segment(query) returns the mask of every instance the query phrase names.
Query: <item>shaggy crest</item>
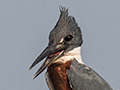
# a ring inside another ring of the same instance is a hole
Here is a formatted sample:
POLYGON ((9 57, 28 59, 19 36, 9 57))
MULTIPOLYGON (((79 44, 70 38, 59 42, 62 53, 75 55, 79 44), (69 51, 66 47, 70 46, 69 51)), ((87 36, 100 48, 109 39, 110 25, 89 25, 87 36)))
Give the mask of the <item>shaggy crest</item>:
POLYGON ((74 39, 78 40, 78 37, 81 38, 80 41, 75 41, 80 43, 78 44, 81 45, 83 41, 82 40, 82 36, 81 31, 79 26, 78 28, 78 23, 77 25, 76 21, 73 16, 68 15, 68 9, 67 9, 64 7, 60 6, 59 10, 60 8, 60 16, 58 21, 57 22, 57 23, 53 29, 50 33, 49 38, 49 44, 56 43, 58 43, 62 37, 64 37, 68 34, 72 34, 76 36, 79 36, 74 39))
POLYGON ((74 24, 78 25, 77 24, 75 20, 74 17, 70 16, 68 16, 68 9, 67 9, 64 7, 61 6, 59 7, 60 11, 60 16, 58 21, 55 27, 55 29, 58 25, 58 28, 60 24, 61 26, 63 25, 70 24, 68 25, 73 24, 76 25, 74 24))

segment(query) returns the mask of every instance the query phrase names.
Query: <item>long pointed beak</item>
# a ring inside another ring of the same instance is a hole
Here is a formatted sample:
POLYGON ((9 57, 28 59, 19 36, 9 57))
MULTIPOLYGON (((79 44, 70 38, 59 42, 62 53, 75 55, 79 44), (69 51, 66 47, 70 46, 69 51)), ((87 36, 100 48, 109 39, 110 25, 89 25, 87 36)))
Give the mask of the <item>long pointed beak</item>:
POLYGON ((53 62, 60 57, 61 57, 64 52, 64 51, 68 46, 69 45, 58 44, 57 45, 51 46, 46 47, 46 48, 37 58, 30 67, 29 69, 31 69, 37 64, 41 61, 46 57, 47 57, 47 58, 42 65, 38 70, 34 76, 33 79, 38 76, 41 72, 45 70, 46 66, 47 67, 53 62), (60 53, 57 53, 58 52, 60 53), (56 53, 58 54, 55 54, 56 53))

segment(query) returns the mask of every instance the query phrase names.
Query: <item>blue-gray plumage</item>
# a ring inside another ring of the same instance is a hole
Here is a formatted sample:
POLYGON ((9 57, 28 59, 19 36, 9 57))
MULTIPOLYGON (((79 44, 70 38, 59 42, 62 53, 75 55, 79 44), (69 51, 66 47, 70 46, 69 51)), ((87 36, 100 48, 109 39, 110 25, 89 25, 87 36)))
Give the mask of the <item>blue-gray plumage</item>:
POLYGON ((82 61, 81 56, 81 51, 80 53, 82 43, 83 43, 82 35, 81 30, 78 26, 74 17, 68 15, 68 9, 67 9, 64 7, 60 7, 60 15, 59 19, 57 23, 53 29, 50 33, 49 38, 49 43, 45 50, 43 51, 33 63, 30 68, 30 69, 32 68, 38 63, 46 57, 47 57, 43 64, 42 65, 38 70, 34 76, 33 79, 35 78, 43 71, 47 68, 46 77, 46 81, 48 85, 50 90, 112 90, 112 89, 108 83, 98 74, 93 70, 85 65, 82 61))
POLYGON ((74 90, 113 90, 107 82, 97 73, 92 69, 83 64, 79 63, 74 59, 73 61, 72 59, 72 63, 70 68, 71 69, 67 71, 67 75, 68 75, 69 82, 71 85, 73 89, 74 90))

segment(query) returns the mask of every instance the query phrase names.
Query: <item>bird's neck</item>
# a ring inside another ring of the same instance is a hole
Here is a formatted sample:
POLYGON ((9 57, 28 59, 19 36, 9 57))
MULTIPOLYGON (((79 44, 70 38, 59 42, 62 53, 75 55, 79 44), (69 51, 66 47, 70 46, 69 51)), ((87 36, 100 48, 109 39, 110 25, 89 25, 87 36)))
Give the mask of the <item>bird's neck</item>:
POLYGON ((68 80, 67 73, 66 71, 70 69, 70 64, 71 66, 72 60, 76 59, 74 60, 76 60, 80 63, 83 63, 81 57, 81 51, 80 53, 81 47, 76 47, 78 48, 75 48, 71 50, 66 53, 65 52, 63 57, 62 55, 62 57, 58 59, 48 67, 46 75, 46 81, 48 85, 50 90, 73 90, 70 85, 68 80))
POLYGON ((59 59, 54 62, 55 63, 67 63, 65 62, 70 61, 74 59, 78 61, 78 62, 83 64, 81 56, 81 47, 79 47, 81 46, 77 47, 63 54, 65 55, 59 58, 59 59))
POLYGON ((64 63, 53 63, 48 67, 45 77, 46 77, 46 81, 50 90, 73 90, 70 85, 68 80, 67 73, 66 71, 70 69, 71 61, 69 61, 63 64, 64 63))

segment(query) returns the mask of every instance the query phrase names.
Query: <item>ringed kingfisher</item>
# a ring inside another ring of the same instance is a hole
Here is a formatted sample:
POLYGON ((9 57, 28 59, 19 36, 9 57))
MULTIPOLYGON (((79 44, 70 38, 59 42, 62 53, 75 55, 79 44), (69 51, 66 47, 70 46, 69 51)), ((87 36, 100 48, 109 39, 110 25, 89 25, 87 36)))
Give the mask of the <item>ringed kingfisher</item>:
POLYGON ((35 78, 47 68, 47 71, 45 75, 46 81, 50 90, 113 90, 109 84, 96 72, 92 69, 84 64, 82 61, 81 56, 81 52, 80 52, 83 41, 80 27, 78 25, 76 22, 75 18, 72 16, 68 15, 68 9, 65 9, 67 8, 61 6, 60 9, 60 16, 57 23, 53 29, 50 33, 49 37, 49 41, 48 45, 44 50, 37 58, 30 67, 29 69, 31 69, 42 60, 45 58, 46 58, 44 62, 35 74, 33 78, 33 79, 35 78))

